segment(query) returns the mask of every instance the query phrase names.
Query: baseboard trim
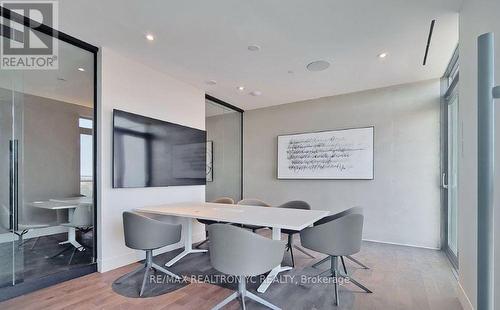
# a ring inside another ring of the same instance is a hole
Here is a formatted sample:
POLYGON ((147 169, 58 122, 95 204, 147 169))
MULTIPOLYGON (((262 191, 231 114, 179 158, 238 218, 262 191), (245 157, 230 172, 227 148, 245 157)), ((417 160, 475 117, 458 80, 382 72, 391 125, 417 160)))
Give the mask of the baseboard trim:
POLYGON ((458 298, 464 310, 474 310, 474 308, 471 302, 462 286, 460 282, 458 282, 458 298))
POLYGON ((0 301, 2 301, 23 295, 60 283, 66 281, 80 277, 97 271, 97 267, 95 263, 90 264, 82 266, 73 266, 71 269, 53 274, 47 275, 32 281, 28 281, 17 284, 13 286, 4 287, 0 289, 0 301))
POLYGON ((394 245, 410 247, 426 249, 433 250, 441 250, 440 248, 436 247, 432 247, 422 246, 409 244, 390 242, 377 240, 369 239, 363 239, 363 241, 372 242, 377 243, 394 245))

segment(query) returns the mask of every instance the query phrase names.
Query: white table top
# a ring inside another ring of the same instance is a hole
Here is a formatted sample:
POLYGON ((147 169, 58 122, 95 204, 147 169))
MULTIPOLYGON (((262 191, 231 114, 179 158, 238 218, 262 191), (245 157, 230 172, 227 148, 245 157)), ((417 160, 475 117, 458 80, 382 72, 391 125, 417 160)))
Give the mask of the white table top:
POLYGON ((330 211, 288 209, 284 208, 271 207, 249 206, 225 204, 200 202, 181 202, 140 208, 135 211, 146 213, 175 216, 189 218, 193 218, 226 222, 279 228, 284 229, 297 230, 301 230, 311 225, 316 221, 326 216, 330 215, 330 211))
POLYGON ((55 210, 66 209, 70 209, 78 207, 78 204, 70 204, 57 202, 49 201, 35 201, 28 204, 34 207, 46 209, 55 210))
POLYGON ((85 205, 89 205, 93 204, 93 200, 92 197, 69 197, 71 198, 54 199, 50 199, 50 201, 55 202, 70 204, 85 205))
POLYGON ((48 201, 39 201, 31 202, 30 205, 34 207, 53 210, 68 209, 72 209, 81 206, 88 206, 93 204, 92 198, 88 197, 70 197, 72 198, 55 199, 51 199, 48 201))

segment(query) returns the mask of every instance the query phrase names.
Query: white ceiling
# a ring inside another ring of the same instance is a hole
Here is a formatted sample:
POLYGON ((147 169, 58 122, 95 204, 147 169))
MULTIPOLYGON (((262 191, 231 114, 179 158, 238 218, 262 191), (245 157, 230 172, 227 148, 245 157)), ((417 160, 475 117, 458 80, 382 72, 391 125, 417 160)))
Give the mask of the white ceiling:
POLYGON ((237 112, 233 110, 223 106, 217 103, 215 103, 209 100, 206 100, 205 111, 205 116, 208 117, 226 114, 232 113, 236 113, 237 112))
POLYGON ((440 77, 458 41, 458 13, 462 0, 309 0, 264 0, 174 1, 156 0, 140 1, 106 0, 60 1, 59 27, 62 31, 95 45, 109 47, 122 54, 202 89, 212 95, 244 109, 251 109, 308 99, 381 87, 440 77), (427 65, 422 67, 422 62, 431 19, 437 19, 427 65), (332 64, 325 72, 310 72, 304 67, 313 60, 327 60, 332 64), (262 49, 258 52, 248 52, 247 45, 258 44, 262 49), (151 42, 145 40, 145 33, 154 33, 156 40, 151 42), (376 56, 383 51, 390 55, 383 61, 376 56), (256 89, 263 94, 257 97, 248 94, 256 89), (206 80, 216 80, 218 84, 211 86, 206 84, 206 80), (241 84, 247 88, 242 93, 236 89, 241 84))
MULTIPOLYGON (((0 76, 0 88, 52 99, 68 103, 92 107, 94 102, 93 65, 93 54, 64 42, 58 42, 58 57, 59 61, 57 70, 2 70, 0 76), (86 71, 78 71, 78 68, 82 68, 86 71)), ((11 98, 0 98, 9 101, 12 99, 12 93, 8 92, 2 92, 4 96, 11 98)))

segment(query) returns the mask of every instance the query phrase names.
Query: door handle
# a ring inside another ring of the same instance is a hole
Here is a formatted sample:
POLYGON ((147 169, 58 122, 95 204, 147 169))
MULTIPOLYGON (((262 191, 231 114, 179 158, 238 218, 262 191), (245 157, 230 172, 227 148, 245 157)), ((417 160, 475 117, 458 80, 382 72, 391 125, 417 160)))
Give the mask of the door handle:
POLYGON ((448 184, 446 182, 447 176, 445 171, 444 173, 443 171, 442 176, 441 182, 442 188, 447 189, 448 189, 448 184))
POLYGON ((14 139, 9 141, 9 149, 10 153, 9 159, 10 165, 9 170, 9 228, 13 231, 18 231, 18 210, 19 212, 18 203, 18 199, 19 197, 18 192, 19 188, 18 177, 18 150, 18 140, 14 139))
POLYGON ((493 98, 496 99, 500 99, 500 85, 493 88, 493 98))

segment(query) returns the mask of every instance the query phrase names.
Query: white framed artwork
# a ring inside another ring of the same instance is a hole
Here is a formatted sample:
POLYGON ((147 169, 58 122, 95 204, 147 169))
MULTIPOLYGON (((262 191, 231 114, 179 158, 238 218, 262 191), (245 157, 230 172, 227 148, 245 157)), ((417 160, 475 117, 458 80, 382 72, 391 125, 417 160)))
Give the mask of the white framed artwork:
POLYGON ((284 135, 278 136, 278 144, 277 175, 278 179, 353 179, 370 180, 374 179, 374 127, 358 128, 316 132, 284 135))

